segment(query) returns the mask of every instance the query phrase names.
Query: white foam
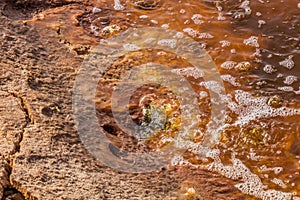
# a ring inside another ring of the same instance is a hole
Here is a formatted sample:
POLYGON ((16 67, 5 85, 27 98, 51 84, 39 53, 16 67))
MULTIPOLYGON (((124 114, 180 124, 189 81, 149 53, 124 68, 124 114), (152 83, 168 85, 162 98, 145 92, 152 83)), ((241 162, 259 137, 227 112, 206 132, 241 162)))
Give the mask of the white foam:
POLYGON ((157 43, 158 45, 166 47, 172 48, 172 49, 176 47, 177 40, 173 39, 161 39, 163 40, 159 40, 157 43))
POLYGON ((137 45, 126 43, 128 44, 124 44, 123 47, 125 50, 130 51, 135 51, 140 50, 140 47, 136 46, 137 45))
POLYGON ((263 24, 264 26, 266 23, 266 21, 262 20, 258 20, 258 27, 261 28, 263 24))
POLYGON ((256 16, 260 17, 262 14, 260 12, 256 12, 256 16))
POLYGON ((160 51, 156 53, 158 54, 156 55, 164 56, 168 54, 164 51, 160 51))
POLYGON ((190 20, 185 20, 184 23, 185 25, 190 24, 190 20))
POLYGON ((92 33, 96 35, 100 34, 99 33, 98 30, 99 32, 99 27, 95 26, 96 25, 91 25, 90 28, 92 33))
POLYGON ((192 19, 195 24, 200 24, 204 23, 204 21, 200 19, 204 18, 203 17, 202 15, 198 14, 194 14, 191 19, 192 19))
POLYGON ((270 74, 275 72, 278 70, 273 66, 268 64, 266 65, 265 65, 263 69, 266 73, 270 74))
POLYGON ((250 2, 249 0, 246 0, 242 2, 239 7, 242 8, 247 8, 249 6, 250 2))
POLYGON ((249 154, 249 156, 246 156, 252 160, 257 161, 261 158, 261 156, 257 156, 253 149, 251 147, 249 154))
POLYGON ((223 88, 218 82, 214 81, 204 81, 206 82, 202 82, 198 85, 203 86, 207 89, 218 94, 221 94, 223 90, 223 88))
POLYGON ((157 24, 158 24, 158 21, 156 20, 152 20, 154 19, 150 20, 152 22, 150 23, 157 24))
POLYGON ((184 160, 182 156, 178 155, 176 156, 174 156, 171 161, 171 165, 174 165, 172 166, 176 165, 180 165, 184 164, 184 160))
POLYGON ((125 8, 120 2, 119 0, 114 0, 114 9, 117 10, 124 10, 125 8))
POLYGON ((239 7, 244 9, 245 13, 245 15, 250 15, 252 11, 250 7, 250 1, 248 0, 244 0, 246 1, 243 1, 239 7))
POLYGON ((186 10, 184 9, 180 9, 179 13, 181 14, 185 14, 186 12, 186 10))
POLYGON ((230 42, 226 40, 223 40, 218 43, 221 43, 222 48, 223 47, 227 47, 231 45, 231 43, 230 42))
POLYGON ((277 78, 279 78, 283 77, 283 74, 282 73, 278 73, 277 76, 277 78))
POLYGON ((284 81, 285 84, 290 85, 297 81, 299 79, 295 76, 292 75, 288 76, 287 76, 284 81))
POLYGON ((199 33, 199 36, 197 36, 201 39, 205 38, 208 39, 214 38, 214 36, 209 33, 199 33))
MULTIPOLYGON (((245 194, 251 195, 264 200, 275 200, 273 199, 280 200, 300 200, 300 198, 293 193, 288 192, 284 192, 271 189, 267 189, 268 187, 264 185, 258 175, 252 173, 250 169, 242 163, 243 162, 235 157, 237 153, 232 152, 231 156, 231 160, 232 164, 225 165, 221 162, 220 155, 220 149, 211 149, 198 147, 191 150, 195 153, 203 154, 200 152, 206 152, 205 154, 207 158, 212 158, 213 162, 205 167, 211 171, 217 172, 226 177, 235 180, 239 181, 241 183, 236 184, 235 187, 245 194)), ((279 179, 275 178, 271 180, 271 181, 280 186, 284 188, 286 187, 286 184, 279 179)), ((184 162, 183 158, 177 158, 177 162, 184 162)), ((276 172, 275 168, 268 168, 265 166, 263 166, 262 169, 272 169, 276 172)), ((265 177, 268 178, 267 173, 265 177)))
POLYGON ((235 158, 235 153, 232 153, 232 165, 227 166, 222 163, 219 157, 219 151, 216 151, 207 153, 207 156, 215 160, 213 163, 209 164, 208 169, 212 171, 215 171, 230 179, 243 181, 235 185, 236 189, 237 188, 245 194, 251 195, 255 196, 264 200, 275 200, 273 199, 282 200, 291 200, 293 195, 292 193, 283 192, 274 190, 266 190, 267 186, 265 186, 257 175, 252 173, 239 159, 235 158))
POLYGON ((235 101, 229 100, 228 101, 228 108, 234 112, 238 114, 238 118, 234 125, 244 125, 248 123, 253 120, 257 120, 262 118, 266 118, 280 116, 286 116, 299 115, 300 113, 300 109, 295 109, 286 107, 274 108, 270 106, 266 103, 268 102, 268 97, 253 97, 250 93, 240 90, 236 90, 235 93, 235 101))
POLYGON ((272 167, 274 168, 270 168, 268 169, 273 170, 276 175, 277 175, 283 171, 283 168, 281 167, 272 167))
POLYGON ((285 86, 281 87, 278 87, 277 89, 282 91, 289 92, 294 92, 294 88, 290 86, 285 86))
POLYGON ((275 167, 269 168, 265 165, 264 165, 260 167, 260 171, 263 172, 269 171, 273 171, 276 175, 283 171, 283 168, 281 167, 275 167))
POLYGON ((261 194, 260 194, 259 198, 260 197, 264 200, 291 200, 293 195, 292 193, 288 193, 274 190, 269 190, 265 191, 261 194))
POLYGON ((169 24, 164 24, 160 27, 167 29, 169 28, 169 24))
POLYGON ((271 181, 276 184, 283 188, 286 188, 287 186, 282 180, 275 178, 274 177, 271 181))
POLYGON ((147 19, 149 17, 146 15, 142 15, 138 17, 141 19, 147 19))
POLYGON ((198 31, 191 28, 186 28, 182 30, 184 31, 182 32, 188 33, 190 36, 195 37, 200 33, 198 31))
POLYGON ((204 91, 201 91, 199 94, 200 99, 202 99, 208 97, 208 93, 204 91))
POLYGON ((245 9, 244 7, 245 13, 246 15, 250 15, 252 11, 250 7, 246 7, 245 9))
POLYGON ((93 15, 94 14, 98 13, 102 11, 100 8, 94 7, 92 10, 93 15))
POLYGON ((293 56, 292 55, 290 56, 284 60, 280 62, 279 61, 279 65, 280 65, 289 69, 292 69, 295 65, 294 61, 292 60, 293 56))
POLYGON ((219 12, 218 15, 217 21, 218 20, 219 21, 223 21, 227 19, 223 16, 223 13, 219 12))
POLYGON ((117 25, 114 24, 112 25, 107 26, 102 29, 102 32, 110 33, 111 34, 115 32, 115 31, 119 31, 122 29, 117 25))
POLYGON ((259 47, 258 41, 258 37, 254 36, 249 37, 251 38, 245 39, 243 43, 246 45, 255 47, 259 47))
POLYGON ((235 67, 237 63, 238 62, 230 61, 225 61, 225 62, 221 64, 221 67, 225 69, 231 69, 235 67))
POLYGON ((218 10, 220 13, 223 9, 222 5, 221 7, 218 1, 216 4, 217 11, 218 10))
POLYGON ((204 72, 201 70, 197 68, 191 67, 187 67, 189 68, 173 69, 170 71, 172 72, 179 75, 185 76, 192 77, 196 79, 203 77, 204 77, 204 72))
POLYGON ((226 75, 221 75, 221 78, 225 81, 230 83, 231 85, 236 86, 241 86, 240 83, 237 82, 235 77, 232 76, 228 74, 224 74, 226 75))
POLYGON ((184 34, 180 32, 176 33, 177 34, 173 37, 175 38, 179 38, 179 39, 184 37, 184 34))

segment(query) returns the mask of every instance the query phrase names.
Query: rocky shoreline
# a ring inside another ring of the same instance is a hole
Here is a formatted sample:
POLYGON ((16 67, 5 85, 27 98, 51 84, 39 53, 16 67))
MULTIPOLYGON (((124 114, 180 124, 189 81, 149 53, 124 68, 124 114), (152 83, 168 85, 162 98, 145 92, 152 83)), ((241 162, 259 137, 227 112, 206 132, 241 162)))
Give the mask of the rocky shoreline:
POLYGON ((203 170, 184 167, 180 168, 172 168, 145 174, 131 174, 121 173, 108 168, 92 158, 84 148, 79 140, 72 117, 72 89, 76 73, 80 66, 84 56, 92 46, 96 45, 95 39, 86 36, 82 27, 76 25, 76 16, 80 15, 84 10, 89 9, 91 5, 84 1, 47 1, 9 1, 0 3, 1 36, 0 47, 0 123, 1 127, 0 132, 0 200, 17 199, 152 199, 247 199, 233 185, 233 181, 225 180, 219 175, 203 170), (185 196, 189 188, 194 188, 196 193, 189 197, 185 196))

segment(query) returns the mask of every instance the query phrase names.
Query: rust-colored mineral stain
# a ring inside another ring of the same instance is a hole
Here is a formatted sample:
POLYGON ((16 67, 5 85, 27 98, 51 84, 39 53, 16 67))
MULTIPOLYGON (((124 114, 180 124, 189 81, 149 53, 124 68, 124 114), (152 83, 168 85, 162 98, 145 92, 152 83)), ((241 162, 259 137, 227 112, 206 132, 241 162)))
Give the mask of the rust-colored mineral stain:
POLYGON ((297 140, 293 142, 290 148, 290 152, 295 155, 298 156, 300 156, 300 140, 297 140))
MULTIPOLYGON (((282 1, 250 1, 251 14, 247 14, 247 10, 234 1, 213 4, 205 1, 152 1, 148 0, 142 1, 132 0, 123 2, 125 10, 119 11, 113 9, 113 1, 99 2, 101 1, 90 2, 90 6, 73 5, 45 11, 35 16, 33 20, 27 21, 42 33, 46 31, 56 34, 76 49, 76 45, 88 45, 92 47, 98 45, 100 39, 107 39, 131 27, 162 27, 179 31, 191 37, 200 43, 209 53, 218 67, 221 74, 229 74, 242 85, 237 89, 247 91, 257 97, 268 96, 266 103, 274 109, 279 109, 283 106, 299 109, 299 69, 300 59, 299 48, 300 27, 300 11, 297 5, 298 0, 282 1), (287 77, 292 75, 298 78, 293 82, 289 83, 287 77), (233 67, 224 64, 227 60, 235 63, 233 67), (100 8, 96 13, 92 11, 93 7, 100 8), (277 70, 271 70, 273 66, 277 70)), ((223 150, 232 149, 237 152, 237 157, 263 180, 264 184, 270 189, 274 189, 286 192, 293 192, 300 197, 300 178, 299 174, 300 166, 300 116, 296 114, 292 116, 264 117, 250 121, 247 125, 227 128, 222 133, 218 147, 223 150), (280 186, 273 178, 283 180, 285 187, 280 186), (278 166, 283 168, 278 173, 274 171, 278 166)), ((135 52, 125 56, 116 62, 107 71, 103 79, 99 81, 99 86, 96 96, 96 106, 100 124, 117 146, 137 144, 136 138, 129 137, 119 129, 115 125, 110 107, 110 94, 113 90, 114 83, 117 82, 123 72, 136 66, 155 60, 174 68, 188 64, 173 55, 158 56, 157 51, 148 52, 135 52)), ((140 96, 146 95, 149 89, 142 88, 132 98, 132 114, 138 124, 143 119, 142 108, 137 105, 140 96)), ((204 116, 199 123, 200 130, 205 131, 205 126, 208 122, 210 109, 208 97, 200 100, 199 105, 204 116)), ((194 195, 199 190, 192 185, 188 185, 181 191, 188 195, 194 195)), ((165 133, 160 134, 150 137, 149 148, 157 148, 154 144, 161 140, 161 136, 165 133)), ((197 159, 197 155, 186 153, 186 157, 194 164, 200 164, 205 163, 197 159)), ((238 114, 229 111, 229 125, 239 118, 238 114)), ((226 82, 226 92, 233 95, 237 88, 226 82)), ((230 157, 225 152, 223 156, 224 163, 230 163, 230 157)), ((196 84, 202 80, 190 80, 194 85, 193 89, 200 89, 196 84)), ((193 138, 196 143, 202 141, 201 134, 193 138)), ((171 99, 163 101, 161 106, 171 103, 171 99)))
MULTIPOLYGON (((115 138, 113 140, 118 147, 125 149, 129 148, 125 146, 131 145, 123 137, 131 138, 128 134, 120 130, 114 120, 111 109, 111 93, 112 95, 114 85, 119 81, 121 77, 126 71, 146 63, 158 61, 162 63, 166 63, 166 66, 171 69, 180 69, 186 67, 190 67, 191 65, 182 59, 176 59, 176 55, 166 52, 165 51, 162 57, 160 50, 153 50, 149 51, 128 53, 126 56, 117 61, 105 71, 104 76, 100 79, 96 94, 96 103, 95 101, 100 126, 104 127, 108 124, 113 125, 113 129, 118 131, 111 132, 104 129, 107 133, 109 138, 112 135, 123 136, 119 139, 115 138)), ((129 103, 128 108, 133 121, 137 124, 145 123, 154 119, 148 119, 147 114, 143 113, 151 110, 152 109, 160 109, 166 113, 168 120, 162 129, 156 133, 151 135, 145 142, 148 150, 156 150, 164 147, 166 144, 162 141, 163 137, 171 137, 175 138, 180 125, 180 105, 175 95, 166 88, 159 85, 152 84, 141 87, 136 91, 133 94, 129 103)), ((203 114, 199 119, 199 129, 204 131, 209 120, 210 114, 209 96, 201 99, 198 95, 199 108, 203 114)), ((202 91, 208 93, 208 90, 198 84, 202 78, 194 79, 196 78, 186 77, 190 82, 193 89, 198 94, 202 91)), ((202 141, 203 135, 200 134, 193 139, 198 141, 202 141)))

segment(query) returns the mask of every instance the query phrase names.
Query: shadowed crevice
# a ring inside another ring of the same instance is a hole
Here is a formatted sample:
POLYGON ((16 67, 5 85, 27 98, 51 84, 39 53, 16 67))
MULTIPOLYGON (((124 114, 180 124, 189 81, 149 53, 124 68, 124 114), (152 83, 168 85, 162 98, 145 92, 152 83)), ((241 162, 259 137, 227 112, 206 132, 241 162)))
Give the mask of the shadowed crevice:
POLYGON ((4 171, 2 172, 3 176, 1 177, 2 181, 1 183, 2 191, 2 199, 0 194, 0 196, 1 200, 25 200, 25 197, 14 185, 11 178, 13 168, 13 164, 14 160, 16 154, 20 152, 21 143, 23 139, 23 134, 28 126, 28 125, 32 123, 33 121, 30 116, 28 106, 23 98, 19 95, 17 93, 4 91, 5 92, 9 95, 13 97, 17 100, 19 108, 23 112, 25 119, 25 123, 20 127, 22 131, 21 131, 17 141, 14 142, 14 148, 8 158, 3 158, 4 160, 3 169, 4 171))

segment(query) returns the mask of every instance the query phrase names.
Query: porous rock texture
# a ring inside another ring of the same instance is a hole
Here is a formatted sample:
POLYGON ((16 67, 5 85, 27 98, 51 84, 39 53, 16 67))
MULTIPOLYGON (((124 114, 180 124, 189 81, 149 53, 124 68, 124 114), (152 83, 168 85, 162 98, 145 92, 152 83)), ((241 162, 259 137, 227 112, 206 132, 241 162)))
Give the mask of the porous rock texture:
POLYGON ((155 172, 140 174, 121 173, 107 167, 95 159, 86 151, 79 138, 72 115, 72 90, 77 71, 80 67, 85 55, 92 48, 97 45, 97 41, 84 34, 84 30, 78 25, 77 17, 85 12, 91 5, 86 1, 49 0, 45 1, 23 0, 1 2, 0 7, 0 139, 0 199, 37 199, 41 200, 48 199, 189 199, 249 199, 234 187, 234 182, 226 179, 219 175, 204 170, 185 167, 171 167, 155 172), (185 194, 190 187, 195 188, 196 194, 191 196, 185 194))

